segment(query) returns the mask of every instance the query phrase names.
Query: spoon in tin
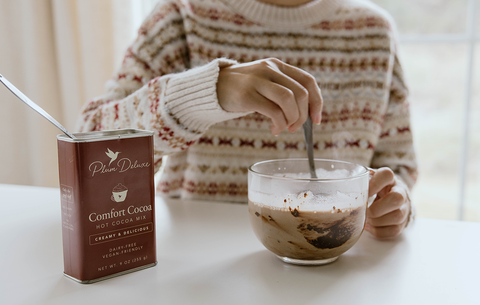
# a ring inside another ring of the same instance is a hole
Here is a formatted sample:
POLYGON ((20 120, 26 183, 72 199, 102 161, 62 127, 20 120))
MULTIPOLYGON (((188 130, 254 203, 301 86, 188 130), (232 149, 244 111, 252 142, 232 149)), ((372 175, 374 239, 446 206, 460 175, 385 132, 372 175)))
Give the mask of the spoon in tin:
POLYGON ((311 175, 311 178, 317 178, 314 161, 313 144, 313 126, 312 121, 309 114, 306 122, 303 124, 303 128, 306 146, 308 158, 310 175, 311 175))
POLYGON ((3 76, 0 73, 0 82, 2 82, 15 96, 26 104, 49 121, 58 128, 69 137, 73 139, 77 138, 72 134, 63 126, 51 116, 37 104, 31 100, 26 96, 11 83, 3 76))

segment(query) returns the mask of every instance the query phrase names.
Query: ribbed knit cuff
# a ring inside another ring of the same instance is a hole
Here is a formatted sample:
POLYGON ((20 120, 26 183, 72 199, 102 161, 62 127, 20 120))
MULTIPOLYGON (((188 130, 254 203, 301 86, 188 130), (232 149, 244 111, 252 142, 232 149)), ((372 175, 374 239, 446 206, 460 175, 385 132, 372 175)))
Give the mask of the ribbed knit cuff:
POLYGON ((229 66, 237 63, 236 61, 222 58, 213 60, 213 61, 203 66, 197 67, 181 73, 171 75, 167 83, 165 93, 165 106, 174 118, 189 131, 197 133, 203 133, 212 125, 224 121, 244 116, 249 113, 228 112, 222 109, 218 102, 216 87, 220 68, 229 66))
POLYGON ((220 0, 237 13, 243 16, 248 20, 267 26, 278 29, 288 29, 300 27, 306 27, 317 23, 327 18, 331 18, 337 8, 341 5, 345 5, 345 2, 340 0, 314 0, 302 5, 291 7, 284 7, 255 0, 220 0))

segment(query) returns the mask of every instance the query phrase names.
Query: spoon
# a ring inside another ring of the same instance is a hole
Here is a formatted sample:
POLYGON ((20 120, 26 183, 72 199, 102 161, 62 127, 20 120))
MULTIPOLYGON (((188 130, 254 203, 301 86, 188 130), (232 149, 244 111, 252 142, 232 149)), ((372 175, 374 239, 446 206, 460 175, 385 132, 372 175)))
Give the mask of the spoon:
POLYGON ((0 81, 18 98, 30 107, 49 121, 58 128, 69 137, 73 139, 77 138, 72 134, 63 126, 45 111, 38 105, 27 97, 3 76, 0 73, 0 81))
POLYGON ((311 177, 316 179, 317 178, 314 161, 313 144, 313 126, 312 121, 309 114, 306 122, 303 125, 304 134, 307 152, 309 165, 309 169, 311 177))

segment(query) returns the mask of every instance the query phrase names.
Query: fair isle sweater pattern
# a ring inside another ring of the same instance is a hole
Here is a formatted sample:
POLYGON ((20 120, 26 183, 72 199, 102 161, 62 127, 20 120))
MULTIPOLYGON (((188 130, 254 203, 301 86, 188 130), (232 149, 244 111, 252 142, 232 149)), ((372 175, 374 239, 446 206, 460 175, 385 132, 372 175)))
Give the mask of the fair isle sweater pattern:
POLYGON ((160 167, 163 156, 168 156, 157 190, 163 195, 188 199, 219 200, 237 202, 247 202, 247 174, 249 165, 262 160, 306 156, 302 130, 292 133, 285 131, 275 138, 270 132, 271 120, 257 113, 228 113, 219 106, 216 94, 216 85, 219 69, 229 65, 273 57, 305 70, 315 77, 322 92, 324 103, 321 125, 314 127, 314 141, 315 157, 350 161, 375 168, 385 166, 390 167, 411 188, 416 181, 417 169, 410 125, 408 92, 399 60, 393 23, 387 13, 363 0, 316 0, 297 8, 284 8, 249 0, 162 0, 144 22, 135 41, 127 51, 122 66, 107 84, 107 93, 87 103, 82 110, 77 129, 83 131, 137 128, 155 131, 155 169, 160 167))

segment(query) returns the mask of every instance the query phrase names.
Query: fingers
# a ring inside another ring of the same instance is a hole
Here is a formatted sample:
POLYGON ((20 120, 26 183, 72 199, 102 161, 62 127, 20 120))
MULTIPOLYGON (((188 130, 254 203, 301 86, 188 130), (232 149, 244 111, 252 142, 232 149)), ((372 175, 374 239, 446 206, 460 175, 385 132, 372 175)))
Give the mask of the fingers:
POLYGON ((305 87, 292 78, 275 68, 270 66, 266 66, 265 69, 266 78, 264 82, 257 82, 256 90, 269 99, 276 103, 283 109, 289 111, 284 111, 289 126, 288 130, 291 132, 295 132, 306 120, 308 115, 309 101, 309 93, 305 87))
POLYGON ((260 78, 256 82, 256 89, 258 93, 262 95, 273 103, 277 104, 283 112, 289 131, 294 132, 301 126, 306 119, 308 114, 308 94, 304 88, 293 80, 287 77, 278 77, 278 82, 273 82, 260 78))
POLYGON ((256 111, 270 117, 273 122, 272 133, 277 135, 286 128, 291 132, 297 131, 307 119, 309 111, 313 122, 319 124, 321 120, 321 114, 323 102, 319 88, 313 76, 302 70, 284 63, 277 59, 273 58, 243 64, 239 64, 220 69, 217 85, 217 96, 219 104, 224 110, 231 112, 243 112, 256 111), (255 95, 255 99, 251 98, 255 95), (271 105, 268 105, 267 100, 271 105))
POLYGON ((377 238, 383 239, 396 237, 397 236, 402 232, 406 225, 406 221, 403 223, 398 225, 394 225, 381 227, 374 227, 367 223, 365 227, 366 232, 367 231, 377 238))
POLYGON ((375 173, 370 182, 370 191, 377 194, 377 198, 367 210, 367 218, 365 230, 369 232, 374 236, 378 238, 391 238, 400 234, 407 224, 411 207, 408 195, 408 188, 398 180, 398 183, 392 171, 388 169, 378 169, 375 173), (393 174, 393 181, 389 180, 393 174), (372 182, 375 177, 377 180, 372 182))
POLYGON ((393 185, 395 181, 395 176, 393 172, 390 168, 383 167, 383 168, 378 169, 370 180, 369 183, 369 197, 380 192, 381 190, 390 185, 393 185))
POLYGON ((372 218, 377 218, 381 217, 402 207, 406 200, 406 190, 402 187, 396 185, 391 188, 389 193, 382 197, 374 201, 371 206, 367 210, 367 217, 372 218))
POLYGON ((300 84, 307 90, 309 95, 308 98, 309 108, 312 120, 316 124, 320 124, 321 120, 321 115, 323 104, 323 100, 320 89, 315 79, 312 75, 305 71, 296 67, 287 64, 275 58, 268 59, 275 63, 279 67, 280 71, 287 75, 296 81, 300 84))
POLYGON ((268 117, 272 120, 273 126, 272 124, 271 130, 272 134, 277 135, 288 126, 287 121, 281 108, 270 100, 266 98, 262 95, 256 92, 253 92, 249 101, 255 104, 250 107, 257 112, 264 115, 268 117))
POLYGON ((374 227, 381 227, 386 226, 397 225, 401 224, 405 222, 408 216, 409 212, 409 207, 407 204, 403 204, 400 208, 386 214, 380 217, 376 218, 368 217, 367 219, 367 223, 374 227))

